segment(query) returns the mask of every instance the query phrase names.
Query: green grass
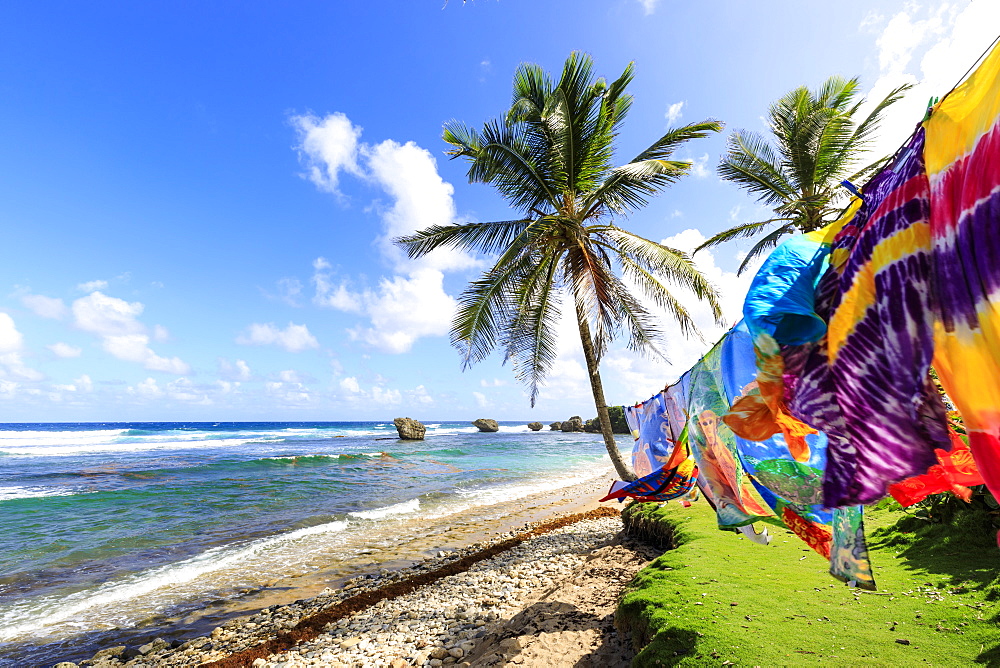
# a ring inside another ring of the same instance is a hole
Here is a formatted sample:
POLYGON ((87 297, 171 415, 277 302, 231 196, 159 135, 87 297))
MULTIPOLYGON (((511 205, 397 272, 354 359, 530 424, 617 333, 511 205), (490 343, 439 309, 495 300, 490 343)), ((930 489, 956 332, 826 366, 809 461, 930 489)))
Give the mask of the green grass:
POLYGON ((675 546, 638 573, 618 608, 616 626, 632 635, 639 648, 633 666, 769 666, 821 664, 827 666, 968 666, 976 663, 1000 667, 1000 556, 994 533, 971 513, 948 526, 927 524, 882 504, 878 509, 866 509, 866 523, 878 593, 850 589, 827 574, 827 562, 787 530, 771 527, 772 543, 763 547, 716 528, 714 512, 702 501, 687 509, 677 505, 636 504, 625 512, 641 514, 647 525, 658 521, 673 530, 675 546))

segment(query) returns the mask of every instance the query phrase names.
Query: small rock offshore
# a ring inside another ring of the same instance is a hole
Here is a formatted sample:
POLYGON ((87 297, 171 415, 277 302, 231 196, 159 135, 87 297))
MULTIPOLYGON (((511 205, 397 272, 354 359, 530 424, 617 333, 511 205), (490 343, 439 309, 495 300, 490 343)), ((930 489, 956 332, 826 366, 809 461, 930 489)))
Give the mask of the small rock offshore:
MULTIPOLYGON (((285 652, 254 660, 252 666, 269 668, 309 666, 378 668, 469 666, 479 640, 575 572, 593 551, 608 544, 622 528, 620 517, 586 519, 531 538, 491 558, 475 563, 466 571, 455 574, 394 599, 382 600, 366 609, 328 624, 320 635, 285 652)), ((217 660, 256 646, 294 628, 300 620, 365 591, 375 591, 416 574, 427 572, 515 536, 513 531, 453 552, 440 554, 410 568, 347 580, 340 590, 326 590, 318 596, 286 605, 269 607, 252 616, 231 621, 213 630, 209 636, 196 638, 174 647, 160 638, 138 648, 115 647, 104 649, 79 665, 100 668, 193 666, 217 660)), ((62 662, 55 668, 75 668, 78 664, 62 662)))

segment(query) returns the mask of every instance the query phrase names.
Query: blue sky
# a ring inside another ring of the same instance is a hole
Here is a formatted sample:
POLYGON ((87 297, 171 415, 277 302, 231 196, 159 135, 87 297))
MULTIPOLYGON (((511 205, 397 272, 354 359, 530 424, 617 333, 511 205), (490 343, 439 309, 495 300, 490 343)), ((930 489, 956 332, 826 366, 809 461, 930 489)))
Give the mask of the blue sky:
MULTIPOLYGON (((386 240, 436 222, 505 219, 506 204, 486 186, 467 184, 464 164, 445 159, 440 126, 452 117, 476 126, 500 114, 509 102, 511 74, 525 60, 556 72, 571 50, 588 51, 608 79, 635 60, 634 104, 618 146, 623 160, 660 136, 669 125, 715 117, 731 129, 761 130, 768 104, 796 85, 818 86, 830 74, 857 75, 878 99, 902 80, 921 84, 888 120, 877 148, 890 153, 910 132, 930 94, 943 94, 996 36, 1000 10, 993 2, 716 2, 708 9, 668 0, 450 0, 386 2, 132 3, 8 2, 0 10, 0 220, 4 235, 0 267, 0 421, 238 420, 471 419, 551 420, 595 413, 573 328, 565 325, 560 358, 534 410, 499 355, 464 372, 446 336, 455 299, 485 259, 456 254, 406 261, 386 240)), ((644 236, 689 248, 716 231, 762 214, 751 198, 714 176, 725 133, 682 149, 678 157, 693 161, 692 174, 623 224, 644 236)), ((638 357, 616 345, 605 358, 603 372, 609 403, 643 400, 692 365, 708 344, 671 335, 665 348, 670 363, 638 357)), ((725 296, 728 319, 736 321, 748 279, 733 273, 744 247, 734 243, 697 259, 725 296)), ((722 334, 695 304, 708 342, 722 334)))

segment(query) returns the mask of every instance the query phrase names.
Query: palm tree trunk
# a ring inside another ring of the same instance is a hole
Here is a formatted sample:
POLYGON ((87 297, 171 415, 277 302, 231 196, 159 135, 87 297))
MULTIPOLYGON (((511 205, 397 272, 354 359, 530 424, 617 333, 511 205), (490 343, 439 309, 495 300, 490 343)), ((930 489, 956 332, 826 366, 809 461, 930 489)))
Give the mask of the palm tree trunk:
POLYGON ((622 457, 615 440, 607 407, 595 352, 586 317, 578 303, 576 309, 580 336, 592 391, 598 415, 598 419, 609 456, 619 477, 625 481, 633 481, 637 479, 636 475, 622 457))

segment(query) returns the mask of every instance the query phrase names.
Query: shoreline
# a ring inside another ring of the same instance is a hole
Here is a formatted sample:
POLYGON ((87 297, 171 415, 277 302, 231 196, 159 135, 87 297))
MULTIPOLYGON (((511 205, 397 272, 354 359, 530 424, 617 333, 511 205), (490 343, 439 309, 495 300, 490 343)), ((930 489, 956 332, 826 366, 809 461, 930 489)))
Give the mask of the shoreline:
MULTIPOLYGON (((104 647, 97 654, 102 660, 93 665, 119 666, 124 664, 107 653, 109 648, 126 646, 119 656, 134 654, 142 646, 149 653, 153 644, 160 650, 190 646, 192 642, 203 643, 216 629, 242 625, 266 612, 298 606, 296 619, 336 603, 346 593, 397 579, 406 573, 425 572, 434 566, 510 538, 516 530, 554 516, 583 512, 604 506, 620 507, 614 502, 599 504, 597 499, 603 496, 614 476, 609 470, 594 479, 562 488, 531 494, 515 500, 476 508, 475 518, 467 510, 432 520, 399 520, 399 526, 411 534, 402 544, 383 554, 374 554, 371 560, 344 573, 342 564, 331 564, 308 573, 292 575, 258 590, 247 592, 235 599, 218 600, 180 617, 151 618, 149 625, 106 637, 96 642, 87 653, 64 653, 55 659, 80 661, 85 664, 97 647, 104 647)), ((162 665, 146 663, 133 656, 128 665, 162 665)))
MULTIPOLYGON (((614 613, 623 587, 658 551, 622 538, 619 510, 605 507, 550 519, 515 535, 412 569, 287 606, 275 606, 253 616, 229 622, 209 635, 173 648, 157 642, 141 649, 145 654, 124 653, 122 648, 105 649, 86 664, 104 668, 155 666, 168 667, 199 665, 205 668, 295 668, 308 666, 385 668, 458 666, 592 666, 596 668, 626 668, 634 655, 630 643, 613 628, 614 613)), ((59 664, 56 668, 71 668, 72 664, 59 664)))

